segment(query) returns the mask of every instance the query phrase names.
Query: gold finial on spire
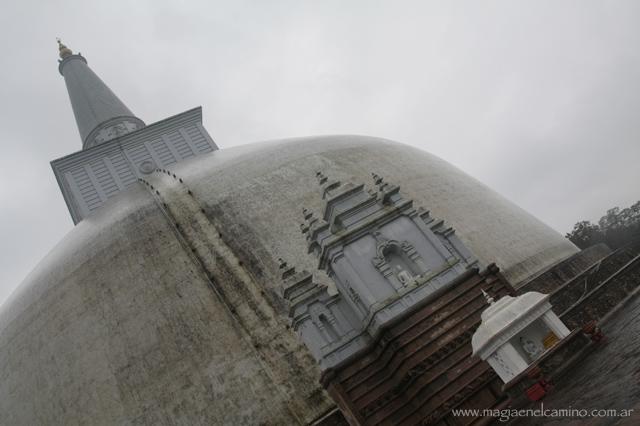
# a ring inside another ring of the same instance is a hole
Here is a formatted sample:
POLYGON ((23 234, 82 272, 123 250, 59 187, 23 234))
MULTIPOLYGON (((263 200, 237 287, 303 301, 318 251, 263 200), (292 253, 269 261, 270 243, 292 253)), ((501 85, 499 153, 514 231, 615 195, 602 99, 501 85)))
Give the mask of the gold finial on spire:
POLYGON ((72 50, 67 47, 62 43, 60 38, 57 38, 57 42, 59 46, 59 57, 63 59, 73 54, 72 50))

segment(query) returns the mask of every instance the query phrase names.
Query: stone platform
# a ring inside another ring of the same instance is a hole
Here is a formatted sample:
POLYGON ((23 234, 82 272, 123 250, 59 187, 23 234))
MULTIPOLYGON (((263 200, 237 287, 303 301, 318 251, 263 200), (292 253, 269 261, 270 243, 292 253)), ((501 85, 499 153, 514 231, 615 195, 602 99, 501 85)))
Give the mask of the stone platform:
MULTIPOLYGON (((607 338, 607 342, 597 347, 565 377, 557 381, 555 388, 543 401, 545 409, 606 409, 628 410, 633 408, 634 412, 631 417, 622 418, 610 417, 572 418, 568 417, 556 418, 528 418, 517 421, 517 425, 625 425, 640 424, 640 297, 637 296, 604 324, 602 328, 607 338)), ((536 403, 534 408, 539 408, 540 404, 536 403)))

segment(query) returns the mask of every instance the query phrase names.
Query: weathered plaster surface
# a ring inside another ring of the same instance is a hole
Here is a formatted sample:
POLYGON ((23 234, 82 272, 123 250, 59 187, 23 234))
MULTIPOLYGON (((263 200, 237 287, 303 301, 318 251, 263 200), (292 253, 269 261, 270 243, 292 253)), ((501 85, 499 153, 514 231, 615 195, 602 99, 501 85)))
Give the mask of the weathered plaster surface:
MULTIPOLYGON (((280 343, 279 357, 290 366, 288 374, 300 376, 290 385, 287 377, 274 379, 272 370, 264 361, 240 323, 211 289, 208 279, 147 191, 139 185, 76 227, 41 264, 3 307, 0 320, 0 425, 67 424, 182 424, 296 424, 309 420, 332 405, 319 388, 313 362, 286 328, 273 326, 273 334, 289 334, 293 343, 286 347, 274 336, 274 344, 280 343)), ((259 327, 253 330, 256 339, 265 340, 259 327)))

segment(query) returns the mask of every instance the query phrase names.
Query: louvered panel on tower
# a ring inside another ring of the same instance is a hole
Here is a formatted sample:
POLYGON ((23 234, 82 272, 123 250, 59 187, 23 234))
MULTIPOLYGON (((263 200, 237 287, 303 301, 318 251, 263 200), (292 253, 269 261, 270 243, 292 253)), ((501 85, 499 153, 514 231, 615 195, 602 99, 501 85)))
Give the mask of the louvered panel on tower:
POLYGON ((180 160, 180 157, 176 157, 172 152, 172 150, 168 147, 163 138, 153 139, 149 144, 156 153, 159 160, 159 165, 165 167, 175 163, 180 160))
POLYGON ((146 160, 150 160, 152 156, 144 144, 141 144, 125 149, 125 153, 132 163, 134 167, 138 166, 146 160))
POLYGON ((97 185, 107 199, 118 193, 120 189, 117 184, 114 177, 108 168, 103 158, 99 158, 89 163, 91 170, 97 181, 97 185))
POLYGON ((125 157, 122 151, 119 150, 112 153, 107 157, 110 161, 112 165, 115 172, 121 181, 123 186, 126 187, 132 183, 136 182, 136 176, 125 157))
POLYGON ((179 131, 174 131, 167 135, 169 140, 176 148, 182 158, 186 158, 194 156, 196 154, 189 145, 185 139, 179 131))
POLYGON ((75 224, 127 188, 137 182, 137 178, 143 175, 140 167, 148 162, 152 169, 156 168, 165 168, 183 160, 214 151, 218 148, 201 125, 201 109, 197 108, 145 127, 87 149, 56 160, 51 164, 75 224))
POLYGON ((204 153, 213 151, 214 149, 210 144, 208 140, 194 124, 185 128, 187 133, 193 142, 193 143, 197 148, 199 153, 204 153))

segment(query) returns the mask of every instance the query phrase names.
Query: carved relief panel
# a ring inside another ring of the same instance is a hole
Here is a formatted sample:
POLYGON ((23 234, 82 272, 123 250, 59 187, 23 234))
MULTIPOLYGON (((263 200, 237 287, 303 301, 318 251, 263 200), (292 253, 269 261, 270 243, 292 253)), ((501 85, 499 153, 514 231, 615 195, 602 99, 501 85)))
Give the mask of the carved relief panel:
POLYGON ((335 283, 338 293, 330 300, 324 292, 314 292, 315 296, 302 299, 289 298, 290 302, 295 304, 294 323, 299 323, 298 330, 304 330, 301 337, 312 346, 322 346, 319 362, 323 367, 330 366, 363 348, 376 334, 382 326, 477 264, 476 260, 457 238, 453 230, 445 226, 443 221, 435 221, 426 210, 414 209, 412 201, 403 198, 397 186, 386 183, 380 176, 373 176, 378 190, 366 190, 364 184, 342 183, 328 178, 320 172, 317 176, 322 189, 322 196, 326 201, 322 217, 317 217, 307 209, 303 210, 304 222, 301 229, 307 240, 309 253, 318 257, 319 265, 335 283))

